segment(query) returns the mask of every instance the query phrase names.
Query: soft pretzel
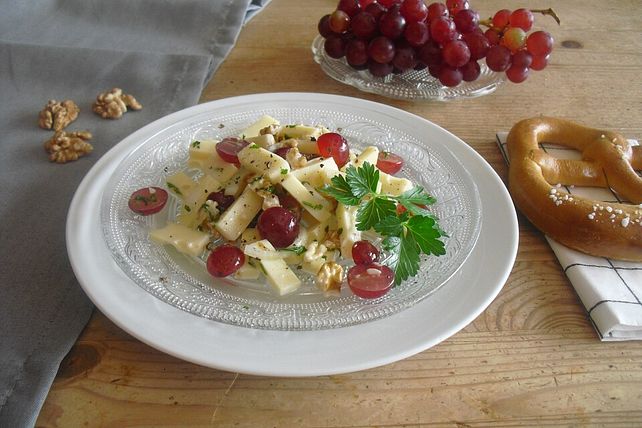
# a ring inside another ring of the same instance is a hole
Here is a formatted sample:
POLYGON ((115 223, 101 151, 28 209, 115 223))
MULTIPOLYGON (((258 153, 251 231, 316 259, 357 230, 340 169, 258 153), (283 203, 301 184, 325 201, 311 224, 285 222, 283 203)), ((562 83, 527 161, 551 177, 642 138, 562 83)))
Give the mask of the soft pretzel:
POLYGON ((507 139, 507 148, 510 161, 509 176, 509 189, 516 205, 533 224, 551 238, 569 247, 591 255, 631 261, 642 261, 642 178, 635 172, 642 169, 642 146, 633 146, 620 134, 590 128, 565 120, 547 117, 538 117, 519 121, 511 130, 507 139), (610 188, 622 199, 632 203, 607 203, 569 194, 559 185, 574 186, 589 186, 610 188), (574 148, 582 153, 582 160, 557 159, 544 152, 539 146, 543 142, 574 148))

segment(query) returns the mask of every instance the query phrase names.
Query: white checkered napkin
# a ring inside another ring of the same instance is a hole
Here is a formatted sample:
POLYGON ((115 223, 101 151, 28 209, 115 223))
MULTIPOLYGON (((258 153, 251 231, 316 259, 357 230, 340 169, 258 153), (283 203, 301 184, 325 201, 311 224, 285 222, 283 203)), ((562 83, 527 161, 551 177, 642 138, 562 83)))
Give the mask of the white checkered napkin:
MULTIPOLYGON (((626 262, 590 256, 568 248, 547 237, 549 243, 569 279, 586 309, 589 318, 600 337, 604 341, 642 340, 642 263, 626 262)), ((607 202, 622 202, 616 194, 608 189, 562 186, 569 193, 607 202)), ((542 149, 553 156, 565 159, 580 159, 580 153, 573 149, 549 144, 541 144, 542 149)), ((498 132, 497 143, 504 158, 508 164, 506 145, 507 132, 498 132)), ((638 143, 632 140, 633 145, 638 143)))

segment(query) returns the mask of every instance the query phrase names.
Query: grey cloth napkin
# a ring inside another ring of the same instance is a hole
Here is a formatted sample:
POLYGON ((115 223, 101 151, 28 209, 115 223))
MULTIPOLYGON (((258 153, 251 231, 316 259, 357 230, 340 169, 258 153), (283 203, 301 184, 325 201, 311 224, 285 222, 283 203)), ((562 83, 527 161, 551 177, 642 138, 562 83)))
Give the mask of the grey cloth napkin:
POLYGON ((232 47, 244 22, 267 2, 258 0, 229 1, 201 0, 164 1, 160 0, 56 0, 20 2, 0 0, 0 119, 0 280, 0 427, 33 426, 61 361, 88 320, 93 308, 75 279, 68 260, 65 243, 65 224, 68 207, 79 182, 97 159, 123 138, 137 129, 169 113, 197 103, 203 87, 232 47), (90 130, 94 152, 76 161, 62 165, 49 162, 42 144, 54 133, 38 128, 38 113, 50 99, 73 99, 81 109, 80 117, 68 127, 67 131, 90 130), (119 86, 143 104, 143 110, 127 113, 119 120, 105 120, 91 112, 91 105, 97 93, 119 86))

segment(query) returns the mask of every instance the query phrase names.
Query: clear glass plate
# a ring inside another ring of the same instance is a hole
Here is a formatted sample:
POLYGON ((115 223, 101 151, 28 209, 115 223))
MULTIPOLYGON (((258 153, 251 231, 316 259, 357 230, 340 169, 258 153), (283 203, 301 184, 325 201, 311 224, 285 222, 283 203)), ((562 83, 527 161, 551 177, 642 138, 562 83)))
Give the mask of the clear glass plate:
POLYGON ((440 82, 428 73, 427 69, 408 71, 401 74, 391 74, 385 77, 375 77, 366 71, 360 71, 350 67, 344 59, 337 59, 329 57, 324 50, 324 38, 317 35, 312 44, 312 51, 314 59, 326 74, 339 82, 350 85, 362 91, 402 100, 424 100, 449 101, 458 99, 473 98, 489 94, 495 91, 499 86, 505 82, 505 75, 501 73, 495 73, 487 67, 484 61, 480 61, 481 73, 478 79, 472 82, 464 82, 453 88, 443 86, 440 82))
MULTIPOLYGON (((473 179, 442 141, 425 141, 426 129, 405 129, 406 125, 370 109, 339 108, 310 101, 312 95, 283 101, 260 101, 217 108, 215 104, 205 113, 194 114, 164 127, 160 132, 139 132, 143 136, 115 172, 106 187, 101 201, 101 222, 106 242, 117 264, 134 282, 151 294, 173 306, 202 317, 238 326, 277 330, 314 330, 348 326, 363 323, 396 313, 415 304, 433 293, 459 269, 471 252, 479 235, 481 216, 481 202, 473 179), (319 124, 340 132, 348 138, 352 148, 358 149, 371 145, 400 154, 407 160, 402 174, 422 186, 438 199, 433 208, 449 237, 445 241, 448 253, 441 257, 423 257, 420 273, 379 299, 365 300, 352 295, 345 284, 341 296, 326 296, 315 287, 311 278, 301 274, 304 284, 297 293, 283 297, 275 296, 264 282, 212 278, 206 271, 203 260, 189 257, 151 241, 148 236, 150 229, 160 227, 177 214, 178 201, 170 199, 167 206, 161 213, 147 217, 138 216, 128 209, 127 201, 133 191, 146 186, 164 186, 166 177, 179 171, 196 174, 186 167, 189 143, 195 139, 218 138, 237 134, 265 113, 285 123, 319 124)), ((430 127, 438 127, 423 120, 430 127)))

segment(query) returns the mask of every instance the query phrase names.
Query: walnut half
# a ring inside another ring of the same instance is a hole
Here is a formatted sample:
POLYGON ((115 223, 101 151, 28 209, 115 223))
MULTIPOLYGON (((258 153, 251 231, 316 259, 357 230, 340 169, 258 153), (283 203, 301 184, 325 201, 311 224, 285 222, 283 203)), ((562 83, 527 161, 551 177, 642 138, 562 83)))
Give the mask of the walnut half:
POLYGON ((340 290, 343 279, 343 267, 335 262, 329 261, 331 262, 325 262, 321 267, 316 278, 316 284, 322 291, 340 290))
POLYGON ((50 161, 58 163, 64 163, 76 160, 80 157, 93 151, 93 146, 86 141, 92 139, 92 134, 87 131, 79 131, 73 132, 57 131, 50 139, 45 142, 44 146, 49 156, 50 161))
POLYGON ((77 119, 80 109, 73 100, 65 100, 61 102, 54 100, 49 100, 47 104, 39 114, 39 126, 44 129, 52 129, 55 131, 60 131, 77 119))
POLYGON ((142 109, 142 106, 132 95, 124 94, 120 88, 114 88, 107 92, 100 93, 92 106, 92 110, 103 118, 108 119, 118 119, 129 109, 134 110, 138 110, 142 109))

